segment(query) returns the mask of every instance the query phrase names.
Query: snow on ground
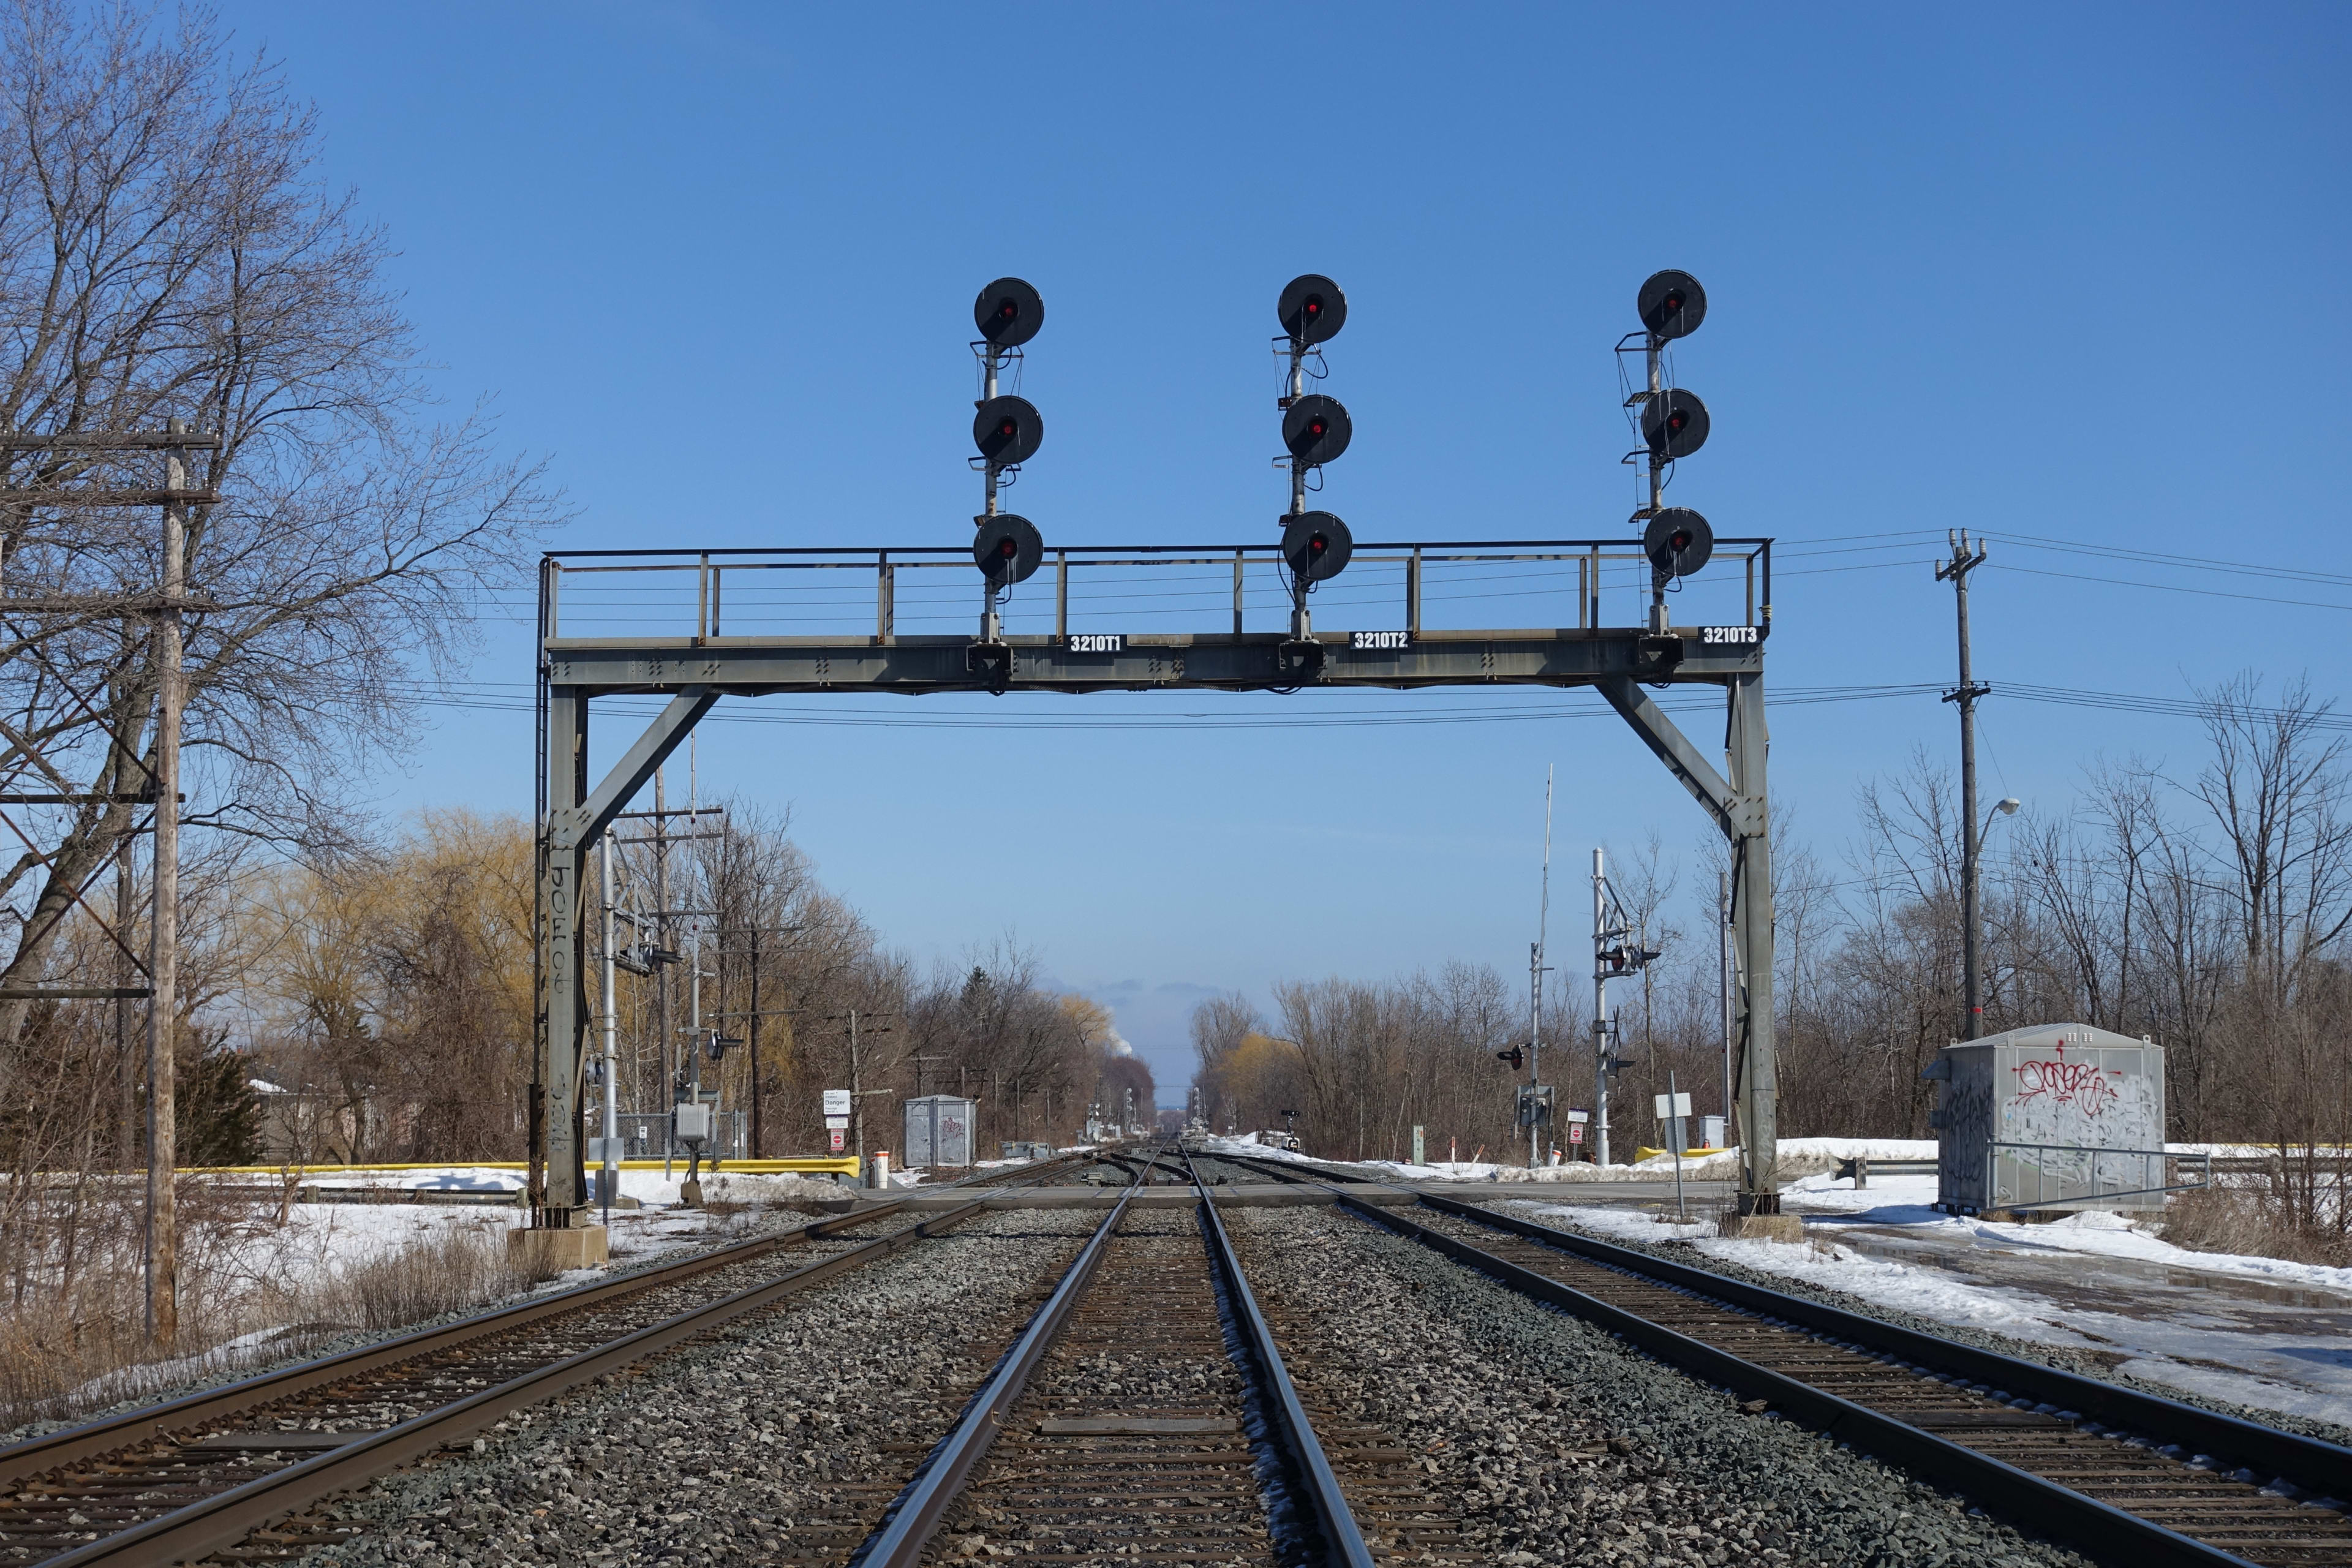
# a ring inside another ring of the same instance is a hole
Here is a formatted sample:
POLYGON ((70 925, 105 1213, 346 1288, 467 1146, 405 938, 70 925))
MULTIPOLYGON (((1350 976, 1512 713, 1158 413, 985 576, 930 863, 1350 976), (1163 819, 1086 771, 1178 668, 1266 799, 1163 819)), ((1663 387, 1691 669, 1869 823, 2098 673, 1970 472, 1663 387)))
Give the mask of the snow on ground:
POLYGON ((1804 1217, 1809 1247, 1717 1237, 1712 1215, 1682 1226, 1622 1208, 1513 1200, 1512 1208, 1567 1221, 1592 1234, 1643 1241, 1687 1240, 1701 1253, 1945 1323, 2099 1352, 2125 1374, 2244 1404, 2352 1425, 2352 1270, 2259 1258, 2191 1252, 2165 1242, 2123 1215, 2089 1210, 2047 1225, 1997 1224, 1936 1212, 1934 1177, 1876 1177, 1864 1193, 1821 1174, 1798 1181, 1784 1194, 1784 1208, 1804 1217))

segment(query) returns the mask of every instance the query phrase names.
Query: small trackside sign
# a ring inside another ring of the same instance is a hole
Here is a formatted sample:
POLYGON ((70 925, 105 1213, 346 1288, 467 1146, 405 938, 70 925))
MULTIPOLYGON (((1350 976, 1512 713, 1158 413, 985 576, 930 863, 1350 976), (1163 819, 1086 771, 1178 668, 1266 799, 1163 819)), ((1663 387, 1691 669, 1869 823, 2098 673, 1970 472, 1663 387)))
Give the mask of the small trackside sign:
POLYGON ((1065 651, 1070 653, 1116 654, 1125 652, 1125 638, 1123 634, 1066 634, 1065 637, 1065 651))
POLYGON ((1411 634, 1402 630, 1383 631, 1358 631, 1350 633, 1350 648, 1354 651, 1406 651, 1412 647, 1411 634))
POLYGON ((1699 640, 1702 646, 1755 646, 1760 642, 1759 628, 1755 626, 1717 626, 1701 627, 1699 640))

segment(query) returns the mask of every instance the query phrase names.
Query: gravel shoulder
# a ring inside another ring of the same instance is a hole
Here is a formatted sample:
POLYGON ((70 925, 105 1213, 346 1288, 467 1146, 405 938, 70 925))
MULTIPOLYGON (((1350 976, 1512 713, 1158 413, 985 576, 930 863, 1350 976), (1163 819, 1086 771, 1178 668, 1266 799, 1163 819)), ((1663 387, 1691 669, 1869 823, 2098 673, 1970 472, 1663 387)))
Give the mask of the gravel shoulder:
POLYGON ((991 1369, 1101 1215, 1088 1211, 1039 1210, 988 1214, 728 1327, 628 1373, 514 1416, 465 1455, 405 1470, 333 1505, 335 1514, 378 1526, 354 1541, 306 1556, 304 1563, 456 1568, 459 1564, 676 1564, 682 1568, 782 1560, 845 1563, 991 1369))
POLYGON ((1548 1202, 1512 1199, 1481 1205, 1515 1217, 1658 1258, 1964 1344, 2090 1377, 2267 1426, 2352 1447, 2352 1428, 2310 1416, 2239 1404, 2171 1384, 2133 1377, 2116 1371, 2116 1361, 2091 1351, 2019 1339, 1973 1326, 1937 1321, 1805 1280, 1756 1269, 1704 1253, 1684 1242, 1645 1243, 1588 1230, 1556 1212, 1542 1212, 1548 1202))
POLYGON ((1515 1568, 1542 1563, 1822 1564, 1833 1568, 2084 1564, 2074 1552, 2023 1536, 1930 1487, 1782 1419, 1742 1414, 1732 1396, 1656 1362, 1583 1322, 1526 1299, 1410 1241, 1330 1209, 1237 1209, 1227 1217, 1254 1288, 1313 1335, 1288 1334, 1282 1348, 1294 1377, 1312 1383, 1321 1399, 1391 1432, 1400 1445, 1424 1451, 1423 1470, 1454 1490, 1480 1561, 1515 1568))
POLYGON ((607 1268, 572 1271, 523 1291, 387 1329, 367 1330, 337 1323, 295 1323, 187 1358, 181 1376, 154 1368, 130 1368, 122 1375, 134 1390, 123 1397, 94 1404, 64 1418, 36 1420, 0 1433, 0 1447, 12 1445, 436 1328, 569 1289, 629 1278, 779 1231, 795 1231, 829 1215, 780 1209, 741 1212, 706 1232, 709 1240, 698 1245, 656 1247, 621 1255, 607 1268), (163 1378, 150 1386, 150 1376, 163 1378))

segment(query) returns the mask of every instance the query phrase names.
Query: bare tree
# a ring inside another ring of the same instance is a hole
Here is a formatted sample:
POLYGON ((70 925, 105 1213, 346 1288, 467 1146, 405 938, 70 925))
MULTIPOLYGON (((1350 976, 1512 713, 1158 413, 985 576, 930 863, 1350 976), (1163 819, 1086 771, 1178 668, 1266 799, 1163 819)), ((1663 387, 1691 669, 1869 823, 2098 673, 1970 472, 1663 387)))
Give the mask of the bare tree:
MULTIPOLYGON (((175 416, 218 438, 190 479, 222 499, 191 509, 186 535, 187 821, 319 849, 342 837, 341 784, 407 738, 416 684, 468 643, 478 594, 513 577, 534 534, 557 515, 538 468, 498 455, 483 416, 435 424, 412 333, 381 273, 388 246, 315 172, 316 121, 266 58, 236 58, 210 15, 190 9, 166 28, 123 3, 89 11, 61 0, 14 0, 0 30, 0 428, 53 436, 152 432, 175 416)), ((120 510, 36 503, 9 494, 159 482, 148 459, 56 449, 0 455, 0 573, 20 610, 0 609, 0 780, 58 794, 112 794, 113 802, 48 809, 22 852, 0 867, 0 905, 15 930, 0 984, 41 978, 66 916, 119 842, 140 828, 135 794, 152 781, 156 679, 150 630, 122 615, 122 595, 152 593, 156 572, 152 520, 120 510)), ((26 1006, 0 1003, 0 1040, 17 1037, 26 1006)))

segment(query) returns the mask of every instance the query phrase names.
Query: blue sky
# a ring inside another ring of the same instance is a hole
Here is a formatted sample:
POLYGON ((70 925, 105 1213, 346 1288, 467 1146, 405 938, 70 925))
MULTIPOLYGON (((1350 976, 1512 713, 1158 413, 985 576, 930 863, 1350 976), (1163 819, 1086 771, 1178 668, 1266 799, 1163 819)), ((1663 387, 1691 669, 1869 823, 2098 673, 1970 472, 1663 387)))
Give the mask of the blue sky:
MULTIPOLYGON (((1320 498, 1367 538, 1617 537, 1633 495, 1612 349, 1644 275, 1675 265, 1706 281, 1712 311, 1676 364, 1713 412, 1714 436, 1675 489, 1727 533, 1781 540, 1769 678, 1776 690, 1950 680, 1951 604, 1927 565, 1950 526, 1996 533, 1976 596, 1979 673, 1997 686, 2177 696, 2249 667, 2344 694, 2352 563, 2346 542, 2347 12, 2340 6, 1209 8, 570 5, 329 6, 231 2, 222 18, 319 103, 329 182, 351 185, 400 251, 392 271, 455 405, 491 393, 514 445, 544 455, 581 512, 564 545, 957 544, 969 540, 970 300, 993 276, 1027 276, 1049 309, 1024 375, 1049 430, 1014 499, 1054 544, 1268 539, 1284 498, 1267 344, 1281 282, 1310 268, 1339 279, 1351 307, 1324 386, 1352 409, 1356 439, 1320 498)), ((1184 1081, 1183 1010, 1207 991, 1471 958, 1524 973, 1547 764, 1559 766, 1556 841, 1572 870, 1598 840, 1698 848, 1706 825, 1682 792, 1589 694, 1496 697, 1552 718, 1349 727, 1007 728, 1001 718, 1328 713, 1370 698, 946 700, 923 708, 965 728, 720 721, 704 730, 703 785, 785 802, 823 873, 899 946, 945 958, 1011 928, 1062 981, 1108 1000, 1167 1087, 1184 1081)), ((1833 858, 1849 840, 1856 782, 1954 745, 1950 709, 1928 694, 1777 709, 1771 780, 1808 841, 1833 858)), ((1987 791, 2061 811, 2095 753, 2191 756, 2189 721, 1996 695, 1983 710, 1987 791)), ((531 737, 518 713, 438 708, 411 767, 382 780, 383 804, 530 810, 531 737)), ((531 667, 521 624, 493 619, 473 680, 520 699, 531 667)), ((1401 699, 1395 711, 1441 717, 1465 698, 1401 699)))

